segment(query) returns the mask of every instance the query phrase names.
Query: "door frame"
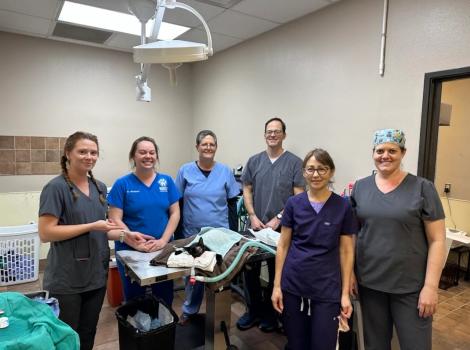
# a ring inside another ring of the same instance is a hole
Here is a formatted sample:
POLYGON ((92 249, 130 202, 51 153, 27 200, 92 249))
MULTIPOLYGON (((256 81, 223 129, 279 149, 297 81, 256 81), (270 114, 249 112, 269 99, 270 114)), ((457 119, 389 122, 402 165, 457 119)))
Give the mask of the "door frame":
POLYGON ((442 86, 443 82, 467 78, 470 78, 470 66, 455 69, 426 73, 424 79, 424 86, 422 110, 419 151, 417 175, 428 179, 434 183, 435 178, 435 173, 437 150, 439 126, 439 120, 442 86))

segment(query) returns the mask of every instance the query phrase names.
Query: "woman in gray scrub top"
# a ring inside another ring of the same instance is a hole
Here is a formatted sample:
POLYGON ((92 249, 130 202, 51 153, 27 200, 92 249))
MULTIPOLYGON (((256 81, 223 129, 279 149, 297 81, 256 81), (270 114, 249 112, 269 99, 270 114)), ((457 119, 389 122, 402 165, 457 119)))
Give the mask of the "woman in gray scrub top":
POLYGON ((146 241, 147 236, 135 233, 123 232, 118 225, 106 220, 107 207, 106 196, 106 186, 94 178, 92 171, 99 155, 97 136, 84 132, 76 132, 67 138, 61 160, 62 174, 51 180, 41 192, 39 214, 39 236, 43 242, 51 242, 47 258, 47 265, 44 273, 43 286, 54 297, 58 299, 60 308, 59 318, 73 328, 79 334, 81 350, 92 350, 97 324, 106 289, 109 255, 108 239, 116 240, 124 236, 127 243, 134 246, 146 241))
POLYGON ((438 299, 438 285, 442 269, 445 262, 445 233, 444 214, 441 202, 433 183, 427 180, 408 173, 402 170, 401 163, 406 152, 404 132, 393 129, 378 130, 374 136, 373 158, 377 170, 376 174, 357 181, 354 186, 351 198, 360 226, 356 248, 356 275, 363 314, 365 345, 366 350, 386 350, 391 348, 391 341, 394 325, 397 332, 401 350, 427 350, 432 348, 432 316, 436 310, 438 299))

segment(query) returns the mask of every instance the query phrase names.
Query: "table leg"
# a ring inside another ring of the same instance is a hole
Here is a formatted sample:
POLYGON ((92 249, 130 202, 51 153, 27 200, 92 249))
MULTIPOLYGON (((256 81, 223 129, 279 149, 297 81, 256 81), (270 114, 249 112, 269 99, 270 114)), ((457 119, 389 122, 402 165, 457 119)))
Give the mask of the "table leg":
POLYGON ((221 291, 212 291, 206 288, 206 313, 205 336, 205 343, 204 350, 224 350, 227 348, 223 332, 221 328, 221 322, 224 321, 228 330, 230 328, 231 306, 231 290, 228 288, 221 291))

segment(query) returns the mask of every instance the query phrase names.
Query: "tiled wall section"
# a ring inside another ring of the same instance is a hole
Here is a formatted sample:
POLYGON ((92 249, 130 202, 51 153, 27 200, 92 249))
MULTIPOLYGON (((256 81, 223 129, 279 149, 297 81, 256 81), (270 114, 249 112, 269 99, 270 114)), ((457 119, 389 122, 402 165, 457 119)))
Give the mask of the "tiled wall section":
POLYGON ((56 137, 20 136, 0 136, 0 175, 30 175, 59 174, 61 170, 60 165, 60 157, 66 138, 56 137))

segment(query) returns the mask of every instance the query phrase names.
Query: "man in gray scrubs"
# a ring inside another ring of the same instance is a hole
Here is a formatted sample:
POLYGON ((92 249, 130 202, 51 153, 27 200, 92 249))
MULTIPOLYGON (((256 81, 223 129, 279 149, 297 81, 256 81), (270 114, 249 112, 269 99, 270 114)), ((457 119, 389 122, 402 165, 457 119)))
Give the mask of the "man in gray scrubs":
MULTIPOLYGON (((251 157, 248 161, 241 178, 243 185, 243 197, 250 221, 251 228, 258 230, 269 227, 279 231, 284 205, 290 196, 304 191, 304 180, 302 174, 302 160, 290 152, 283 149, 282 145, 286 135, 286 124, 279 118, 272 118, 265 123, 264 135, 267 146, 266 150, 251 157)), ((237 327, 243 331, 259 324, 260 329, 266 332, 274 331, 277 327, 277 317, 271 302, 271 298, 274 276, 274 258, 267 260, 269 276, 268 287, 262 295, 259 277, 260 273, 261 263, 259 262, 248 265, 245 270, 245 277, 246 287, 245 294, 248 310, 237 322, 237 327)))

